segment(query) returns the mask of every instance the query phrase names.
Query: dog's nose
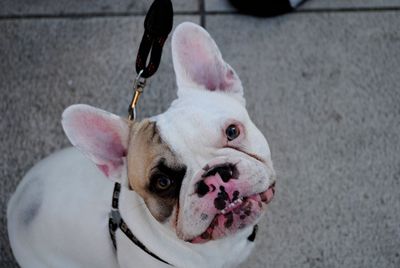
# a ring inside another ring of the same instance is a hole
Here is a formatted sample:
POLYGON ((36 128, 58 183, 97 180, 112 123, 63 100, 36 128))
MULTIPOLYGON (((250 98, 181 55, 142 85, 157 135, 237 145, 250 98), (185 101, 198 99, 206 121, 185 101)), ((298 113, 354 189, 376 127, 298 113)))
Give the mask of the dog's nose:
POLYGON ((237 172, 235 166, 231 164, 224 164, 222 165, 218 165, 206 171, 202 176, 203 180, 199 181, 196 185, 196 192, 200 198, 201 197, 202 197, 211 191, 211 193, 214 189, 215 191, 216 185, 221 184, 217 182, 217 184, 215 185, 208 182, 206 182, 207 178, 215 175, 218 174, 222 181, 222 182, 226 183, 230 180, 236 178, 237 174, 236 175, 237 172))
POLYGON ((218 165, 206 171, 206 173, 202 175, 203 178, 207 178, 208 177, 213 176, 218 173, 222 180, 222 181, 226 183, 227 182, 231 179, 234 178, 236 172, 234 171, 236 170, 235 165, 227 163, 229 164, 218 165))
POLYGON ((201 180, 201 181, 197 183, 196 188, 196 192, 200 198, 201 197, 202 197, 207 194, 210 190, 209 186, 203 181, 205 180, 201 180))

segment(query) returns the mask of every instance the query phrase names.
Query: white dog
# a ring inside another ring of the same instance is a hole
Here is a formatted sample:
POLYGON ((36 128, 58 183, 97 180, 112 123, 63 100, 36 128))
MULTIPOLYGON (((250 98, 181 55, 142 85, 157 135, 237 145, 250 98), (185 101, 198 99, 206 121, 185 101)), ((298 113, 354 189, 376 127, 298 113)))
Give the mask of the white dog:
POLYGON ((251 121, 245 108, 242 85, 234 70, 223 60, 215 43, 205 30, 193 23, 183 23, 176 28, 172 38, 172 53, 178 88, 178 97, 166 112, 140 122, 131 122, 110 113, 85 105, 73 105, 63 112, 62 125, 72 144, 80 150, 69 148, 56 153, 43 160, 30 170, 19 185, 8 206, 8 227, 11 246, 18 262, 23 267, 106 267, 233 267, 245 260, 254 244, 256 225, 268 202, 273 198, 275 177, 268 144, 263 135, 251 121))

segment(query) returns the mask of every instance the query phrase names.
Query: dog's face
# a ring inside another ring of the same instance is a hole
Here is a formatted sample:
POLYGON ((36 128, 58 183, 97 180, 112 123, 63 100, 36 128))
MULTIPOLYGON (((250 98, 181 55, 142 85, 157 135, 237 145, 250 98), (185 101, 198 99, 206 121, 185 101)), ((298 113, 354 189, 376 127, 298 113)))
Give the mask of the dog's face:
POLYGON ((250 119, 246 110, 241 82, 231 67, 224 62, 218 49, 214 42, 205 30, 191 23, 184 23, 175 30, 172 40, 172 50, 178 88, 178 98, 165 113, 143 121, 132 123, 111 114, 88 106, 78 105, 68 108, 63 115, 63 126, 72 143, 79 148, 95 162, 106 176, 113 178, 120 176, 122 170, 127 168, 129 186, 142 197, 154 218, 168 226, 183 240, 195 243, 201 243, 234 234, 258 221, 267 203, 273 198, 275 177, 268 144, 264 137, 250 119))

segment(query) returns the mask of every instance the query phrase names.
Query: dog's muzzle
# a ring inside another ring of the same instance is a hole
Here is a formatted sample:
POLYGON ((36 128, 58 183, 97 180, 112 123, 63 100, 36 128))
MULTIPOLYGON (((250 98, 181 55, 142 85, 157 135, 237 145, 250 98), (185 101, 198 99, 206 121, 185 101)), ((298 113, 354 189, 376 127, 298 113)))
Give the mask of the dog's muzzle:
POLYGON ((202 175, 202 179, 196 185, 195 191, 199 198, 204 200, 204 202, 212 202, 215 209, 214 217, 207 229, 200 235, 189 241, 193 243, 202 243, 220 238, 227 235, 235 233, 248 226, 254 225, 264 211, 266 206, 273 199, 275 192, 275 181, 270 185, 267 190, 254 194, 243 196, 238 188, 239 172, 234 164, 226 163, 215 166, 208 170, 202 175))

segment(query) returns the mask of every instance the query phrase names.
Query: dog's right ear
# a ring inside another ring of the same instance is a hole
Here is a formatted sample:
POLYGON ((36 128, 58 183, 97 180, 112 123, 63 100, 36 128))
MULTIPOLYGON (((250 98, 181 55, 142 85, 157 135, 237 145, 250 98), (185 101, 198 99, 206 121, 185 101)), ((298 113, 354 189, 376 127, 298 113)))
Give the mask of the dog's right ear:
POLYGON ((112 179, 118 179, 121 175, 127 153, 127 149, 129 133, 129 126, 126 120, 118 116, 102 110, 87 105, 77 104, 69 107, 63 112, 62 119, 62 125, 65 132, 72 144, 80 150, 97 165, 102 172, 108 177, 112 179))

